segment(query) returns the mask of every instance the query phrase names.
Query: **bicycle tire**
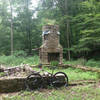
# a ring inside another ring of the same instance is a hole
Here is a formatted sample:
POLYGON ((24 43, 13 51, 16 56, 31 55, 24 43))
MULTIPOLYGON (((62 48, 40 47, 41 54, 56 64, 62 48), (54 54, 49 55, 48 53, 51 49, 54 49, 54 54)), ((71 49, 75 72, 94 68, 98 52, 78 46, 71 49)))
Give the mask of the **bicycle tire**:
POLYGON ((53 81, 53 86, 58 87, 63 86, 61 85, 68 86, 68 77, 66 73, 62 72, 58 72, 54 74, 53 77, 54 78, 56 79, 53 81), (65 79, 64 81, 66 82, 61 82, 58 80, 57 79, 57 75, 59 75, 59 74, 63 75, 65 79))
POLYGON ((25 85, 27 90, 33 90, 41 87, 42 80, 42 76, 38 73, 33 73, 31 74, 27 77, 25 81, 25 85), (34 76, 36 77, 31 77, 34 76))

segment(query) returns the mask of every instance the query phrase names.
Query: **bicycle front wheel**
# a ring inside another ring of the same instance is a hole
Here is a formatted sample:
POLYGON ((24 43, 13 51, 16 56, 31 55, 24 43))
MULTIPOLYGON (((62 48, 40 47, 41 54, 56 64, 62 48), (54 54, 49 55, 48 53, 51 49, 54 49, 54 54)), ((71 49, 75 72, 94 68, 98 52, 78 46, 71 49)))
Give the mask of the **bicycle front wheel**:
POLYGON ((62 72, 58 72, 53 75, 54 78, 53 85, 57 87, 64 86, 68 86, 68 77, 66 73, 62 72))

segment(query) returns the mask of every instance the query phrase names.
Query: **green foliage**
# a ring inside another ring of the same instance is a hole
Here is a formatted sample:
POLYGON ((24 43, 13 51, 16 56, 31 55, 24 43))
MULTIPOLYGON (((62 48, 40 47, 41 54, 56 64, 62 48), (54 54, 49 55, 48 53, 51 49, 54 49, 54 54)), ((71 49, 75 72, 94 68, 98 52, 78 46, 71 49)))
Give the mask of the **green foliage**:
POLYGON ((98 9, 97 5, 98 6, 97 2, 94 0, 89 0, 91 1, 87 1, 81 2, 80 7, 81 7, 80 10, 81 11, 77 16, 73 17, 72 22, 73 26, 72 24, 73 33, 78 36, 74 36, 76 37, 73 47, 72 46, 73 50, 71 51, 78 53, 76 52, 83 54, 82 56, 90 56, 89 53, 93 52, 97 52, 99 50, 100 36, 99 32, 100 30, 99 25, 100 27, 99 19, 100 21, 100 12, 99 14, 97 9, 98 9), (76 41, 77 38, 77 43, 76 41), (77 33, 78 31, 78 35, 77 33))
POLYGON ((23 63, 24 64, 34 65, 38 65, 39 63, 39 57, 38 56, 28 57, 24 57, 20 56, 22 57, 10 56, 0 56, 0 64, 2 64, 8 66, 15 66, 19 65, 23 63))
POLYGON ((27 55, 28 54, 24 51, 20 50, 21 51, 15 51, 14 54, 15 57, 26 57, 27 55))
POLYGON ((51 61, 50 64, 52 66, 58 66, 59 64, 59 62, 57 61, 51 61))
POLYGON ((7 73, 1 72, 0 73, 0 77, 7 75, 5 74, 7 73))
POLYGON ((42 22, 42 24, 41 22, 42 26, 47 25, 55 25, 56 21, 52 19, 53 20, 48 19, 44 19, 43 17, 42 22))
POLYGON ((92 67, 100 68, 100 61, 97 61, 93 59, 88 60, 81 58, 80 59, 68 61, 64 60, 64 62, 63 60, 64 64, 68 64, 77 65, 87 66, 92 67))
MULTIPOLYGON (((32 49, 40 47, 42 38, 41 39, 42 30, 42 26, 48 24, 54 25, 57 24, 60 26, 60 34, 61 32, 60 38, 60 42, 64 49, 64 57, 68 58, 68 51, 72 52, 71 53, 71 57, 74 58, 83 57, 87 58, 91 58, 91 53, 95 53, 100 51, 100 5, 100 1, 98 0, 40 0, 37 8, 33 8, 31 1, 33 0, 24 0, 12 0, 12 4, 13 12, 16 15, 13 15, 13 20, 14 46, 14 52, 16 52, 14 55, 16 56, 21 54, 22 55, 27 55, 21 52, 23 52, 23 51, 28 54, 34 54, 37 52, 33 52, 32 49), (22 51, 19 53, 18 55, 18 51, 22 51), (36 18, 34 15, 36 15, 37 14, 36 18), (68 45, 69 42, 69 47, 68 45)), ((9 6, 9 2, 6 0, 0 0, 0 41, 0 55, 10 55, 11 48, 10 33, 10 18, 11 16, 9 6)))
MULTIPOLYGON (((41 31, 39 24, 38 25, 39 21, 37 19, 33 18, 33 16, 35 12, 35 11, 32 10, 34 9, 29 9, 31 5, 31 0, 28 0, 28 6, 27 4, 27 0, 22 1, 18 0, 11 0, 13 12, 14 13, 13 16, 13 30, 14 36, 13 40, 15 41, 13 41, 14 47, 14 51, 20 50, 24 50, 25 51, 29 54, 33 53, 32 52, 32 48, 36 48, 40 46, 41 44, 40 29, 41 31)), ((0 41, 1 39, 0 46, 0 55, 9 55, 10 53, 11 46, 10 42, 11 44, 10 37, 10 17, 11 17, 9 6, 9 0, 0 0, 0 10, 1 8, 0 13, 0 41)))
POLYGON ((82 58, 78 59, 77 60, 77 64, 82 65, 84 66, 86 63, 87 62, 86 59, 82 58))
POLYGON ((99 15, 100 15, 100 14, 96 14, 97 15, 91 14, 87 14, 83 16, 83 19, 80 19, 84 21, 80 23, 78 23, 76 24, 77 28, 79 26, 81 28, 80 33, 81 37, 78 44, 82 47, 80 48, 84 47, 82 48, 86 47, 92 49, 96 49, 94 48, 90 48, 90 46, 95 45, 95 46, 99 44, 100 42, 99 37, 100 39, 99 35, 100 37, 99 32, 100 34, 100 28, 98 27, 100 24, 98 23, 100 19, 99 15))
POLYGON ((78 58, 80 59, 68 61, 64 60, 64 64, 68 64, 77 65, 82 65, 82 66, 86 65, 87 62, 86 59, 82 58, 78 58))
MULTIPOLYGON (((79 69, 67 68, 68 69, 62 68, 56 68, 54 72, 55 73, 59 71, 64 72, 66 73, 69 79, 69 83, 77 80, 90 80, 88 79, 98 80, 97 74, 98 75, 95 71, 94 73, 92 72, 85 71, 87 72, 85 72, 79 69)), ((44 67, 43 69, 48 72, 52 73, 52 68, 50 68, 44 67)), ((38 71, 40 69, 36 68, 33 68, 33 69, 38 71)))
POLYGON ((93 59, 91 59, 87 61, 86 66, 95 67, 96 67, 100 68, 100 61, 96 61, 93 59))

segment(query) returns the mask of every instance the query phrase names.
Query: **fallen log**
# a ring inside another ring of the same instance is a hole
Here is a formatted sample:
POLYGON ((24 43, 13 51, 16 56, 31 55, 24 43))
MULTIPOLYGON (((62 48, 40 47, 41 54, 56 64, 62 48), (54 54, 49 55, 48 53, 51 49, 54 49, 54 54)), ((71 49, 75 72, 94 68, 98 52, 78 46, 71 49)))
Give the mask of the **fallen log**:
POLYGON ((100 68, 95 68, 86 66, 76 65, 67 64, 60 66, 66 68, 70 67, 80 69, 84 71, 88 71, 100 73, 100 68))
MULTIPOLYGON (((71 68, 80 69, 84 71, 88 71, 100 73, 100 68, 95 68, 87 66, 78 65, 66 64, 59 64, 57 68, 71 68)), ((45 67, 50 67, 48 68, 52 67, 48 64, 49 65, 42 65, 45 67)), ((33 65, 30 67, 37 67, 37 65, 33 65)))
POLYGON ((93 84, 97 83, 96 80, 77 80, 79 81, 70 82, 69 86, 75 86, 80 85, 93 84))

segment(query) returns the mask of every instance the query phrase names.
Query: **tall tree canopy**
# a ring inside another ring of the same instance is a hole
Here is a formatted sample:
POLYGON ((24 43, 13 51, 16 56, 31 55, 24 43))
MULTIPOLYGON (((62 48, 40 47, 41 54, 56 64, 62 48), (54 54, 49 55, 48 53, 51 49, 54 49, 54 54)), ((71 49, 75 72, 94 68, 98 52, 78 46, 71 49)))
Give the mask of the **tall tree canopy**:
POLYGON ((32 5, 32 0, 10 0, 12 5, 12 18, 11 15, 11 11, 9 3, 9 0, 0 0, 0 55, 9 55, 11 51, 11 17, 13 21, 12 25, 13 25, 12 29, 13 31, 13 51, 20 50, 27 52, 27 54, 32 54, 32 49, 34 48, 38 48, 41 44, 41 34, 42 26, 46 24, 57 24, 60 26, 60 30, 61 34, 60 41, 64 49, 64 57, 70 60, 72 58, 81 57, 85 57, 89 59, 91 57, 97 57, 100 53, 100 22, 99 24, 100 18, 100 0, 39 0, 38 5, 37 7, 33 8, 32 5))

